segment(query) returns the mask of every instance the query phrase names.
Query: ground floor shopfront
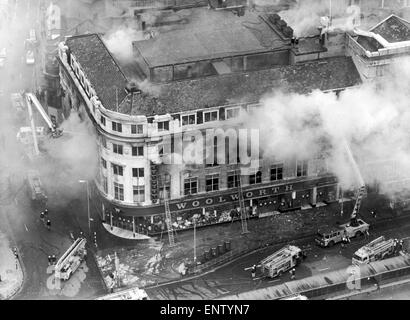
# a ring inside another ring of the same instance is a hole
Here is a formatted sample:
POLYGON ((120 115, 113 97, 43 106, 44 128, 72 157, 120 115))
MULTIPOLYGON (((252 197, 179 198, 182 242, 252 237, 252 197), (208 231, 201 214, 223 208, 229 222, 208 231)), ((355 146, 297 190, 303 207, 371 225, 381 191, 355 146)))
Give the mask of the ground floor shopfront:
MULTIPOLYGON (((304 209, 337 201, 339 197, 339 186, 337 180, 334 176, 326 176, 306 179, 294 179, 278 184, 267 184, 244 187, 242 191, 245 205, 245 209, 249 218, 263 217, 271 213, 293 211, 304 209)), ((169 201, 173 227, 176 231, 193 228, 195 223, 197 227, 201 227, 240 220, 238 188, 224 191, 208 193, 169 201)), ((94 199, 101 208, 101 218, 105 223, 137 233, 155 236, 160 234, 167 230, 164 204, 136 207, 125 206, 106 199, 95 187, 93 194, 94 199)))

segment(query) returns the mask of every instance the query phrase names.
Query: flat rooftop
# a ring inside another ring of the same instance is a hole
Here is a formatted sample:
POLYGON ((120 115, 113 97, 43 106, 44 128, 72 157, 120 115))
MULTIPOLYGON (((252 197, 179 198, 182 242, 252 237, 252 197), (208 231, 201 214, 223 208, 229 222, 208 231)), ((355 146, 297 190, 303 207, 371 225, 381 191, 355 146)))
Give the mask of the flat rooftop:
POLYGON ((275 49, 279 49, 287 46, 287 42, 282 39, 274 30, 255 13, 247 10, 243 17, 236 16, 229 10, 210 10, 206 8, 193 8, 179 11, 176 13, 181 19, 170 28, 159 29, 159 34, 152 39, 133 42, 134 47, 151 67, 181 63, 247 53, 254 52, 260 52, 275 49))
POLYGON ((152 116, 158 114, 175 113, 198 109, 202 109, 236 103, 252 103, 257 102, 265 95, 276 89, 284 89, 285 91, 306 94, 316 90, 328 91, 355 86, 362 83, 359 73, 350 57, 335 57, 299 64, 258 71, 207 77, 198 79, 178 81, 164 84, 151 84, 151 91, 157 94, 148 93, 134 94, 132 104, 130 95, 121 103, 119 110, 123 114, 152 116))

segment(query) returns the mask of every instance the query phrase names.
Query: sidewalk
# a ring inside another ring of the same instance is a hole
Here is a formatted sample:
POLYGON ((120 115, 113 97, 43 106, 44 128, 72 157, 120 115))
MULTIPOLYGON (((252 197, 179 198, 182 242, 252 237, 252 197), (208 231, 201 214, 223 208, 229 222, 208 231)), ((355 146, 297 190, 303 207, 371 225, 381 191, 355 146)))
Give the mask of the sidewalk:
POLYGON ((13 252, 13 247, 8 238, 0 231, 0 275, 1 279, 0 286, 0 300, 10 299, 14 294, 18 292, 23 283, 23 273, 19 261, 15 259, 13 252))
MULTIPOLYGON (((230 241, 232 249, 238 252, 248 252, 280 242, 291 242, 297 238, 309 236, 313 237, 319 227, 326 226, 331 226, 349 221, 354 203, 350 201, 343 204, 344 213, 341 217, 339 202, 322 207, 305 210, 275 214, 267 217, 248 220, 248 228, 250 233, 242 235, 240 222, 229 223, 196 229, 196 252, 198 261, 202 260, 204 251, 216 247, 226 241, 230 241)), ((169 247, 167 233, 164 233, 162 241, 138 242, 134 248, 121 248, 99 251, 96 256, 101 271, 108 287, 123 288, 135 286, 142 287, 183 279, 181 272, 185 266, 193 261, 194 251, 193 230, 189 230, 176 233, 176 247, 169 247), (117 256, 117 263, 115 263, 114 252, 117 256)), ((388 208, 384 200, 373 197, 370 197, 363 201, 360 216, 371 225, 377 221, 394 218, 400 215, 409 215, 410 211, 398 213, 388 208), (377 209, 377 219, 371 216, 370 211, 377 209)))

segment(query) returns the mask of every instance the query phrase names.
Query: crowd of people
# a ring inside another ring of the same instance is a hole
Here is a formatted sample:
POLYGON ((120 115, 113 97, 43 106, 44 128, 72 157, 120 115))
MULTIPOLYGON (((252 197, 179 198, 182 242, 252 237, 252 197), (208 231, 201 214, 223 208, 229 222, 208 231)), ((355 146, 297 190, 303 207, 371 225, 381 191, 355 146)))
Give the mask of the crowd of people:
MULTIPOLYGON (((172 226, 175 231, 189 229, 194 228, 194 224, 198 227, 202 227, 235 221, 241 219, 240 209, 237 208, 218 211, 216 210, 208 210, 204 212, 199 212, 195 213, 191 212, 184 212, 172 215, 172 226)), ((152 217, 139 217, 135 219, 135 224, 136 232, 143 234, 152 235, 160 234, 167 231, 166 215, 156 215, 152 217)), ((248 218, 253 218, 257 217, 257 206, 252 207, 246 207, 247 214, 248 218)), ((132 225, 128 222, 125 226, 124 223, 120 226, 132 230, 132 225)), ((109 220, 109 218, 105 220, 109 220)))

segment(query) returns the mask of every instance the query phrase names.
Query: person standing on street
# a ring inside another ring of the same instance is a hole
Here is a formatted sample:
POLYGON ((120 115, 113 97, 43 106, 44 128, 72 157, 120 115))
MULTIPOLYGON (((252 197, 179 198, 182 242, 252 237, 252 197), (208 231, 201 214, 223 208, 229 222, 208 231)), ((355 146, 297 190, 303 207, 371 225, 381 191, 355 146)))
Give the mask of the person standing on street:
POLYGON ((47 229, 50 230, 51 225, 51 221, 48 219, 46 223, 47 229))
POLYGON ((253 265, 251 269, 252 278, 255 278, 256 274, 256 265, 253 265))

